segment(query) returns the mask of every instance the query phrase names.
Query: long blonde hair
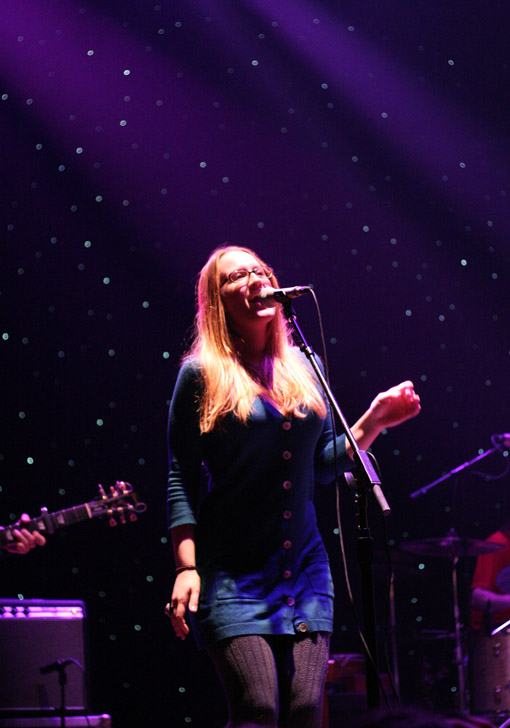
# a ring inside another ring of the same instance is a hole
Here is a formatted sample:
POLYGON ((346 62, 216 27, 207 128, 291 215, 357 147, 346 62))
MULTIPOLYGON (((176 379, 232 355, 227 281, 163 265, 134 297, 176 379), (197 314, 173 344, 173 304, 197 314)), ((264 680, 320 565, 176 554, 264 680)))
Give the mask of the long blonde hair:
MULTIPOLYGON (((308 410, 312 410, 322 417, 326 415, 325 403, 312 374, 293 342, 287 323, 279 305, 268 327, 268 336, 263 368, 259 382, 243 365, 239 355, 240 339, 228 325, 220 292, 219 260, 228 252, 245 252, 253 256, 261 265, 265 263, 249 248, 229 245, 217 248, 212 253, 200 273, 196 289, 197 306, 192 344, 184 359, 192 358, 200 368, 204 383, 204 387, 200 402, 200 429, 202 433, 211 432, 229 412, 233 412, 244 424, 252 411, 255 398, 263 391, 267 392, 283 414, 305 417, 308 410)), ((270 279, 272 286, 278 287, 277 279, 273 274, 270 279)))

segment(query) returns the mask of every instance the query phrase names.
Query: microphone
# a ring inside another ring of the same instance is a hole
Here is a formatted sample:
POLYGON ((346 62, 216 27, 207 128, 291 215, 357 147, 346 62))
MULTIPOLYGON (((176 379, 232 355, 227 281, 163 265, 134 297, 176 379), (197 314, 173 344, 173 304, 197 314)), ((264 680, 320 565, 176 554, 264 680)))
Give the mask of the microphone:
POLYGON ((260 302, 267 307, 272 307, 276 305, 276 303, 285 303, 292 299, 311 292, 312 289, 308 286, 299 286, 284 288, 280 288, 276 289, 268 286, 262 288, 259 295, 260 302))
POLYGON ((501 434, 497 434, 493 435, 494 442, 505 447, 510 447, 510 433, 503 433, 501 434))
POLYGON ((41 674, 47 674, 51 672, 61 670, 74 661, 73 659, 65 659, 63 660, 59 659, 55 661, 46 665, 40 667, 39 670, 41 674))

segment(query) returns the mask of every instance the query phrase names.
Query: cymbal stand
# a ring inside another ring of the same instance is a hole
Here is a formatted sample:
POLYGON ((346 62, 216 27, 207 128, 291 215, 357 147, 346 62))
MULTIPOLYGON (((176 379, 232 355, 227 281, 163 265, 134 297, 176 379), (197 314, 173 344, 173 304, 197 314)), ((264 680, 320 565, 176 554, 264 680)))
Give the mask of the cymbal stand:
POLYGON ((455 660, 458 672, 459 690, 459 710, 464 713, 466 706, 466 692, 465 663, 461 638, 461 628, 459 604, 457 576, 457 565, 459 560, 458 556, 454 556, 453 560, 452 569, 453 601, 455 632, 455 660))

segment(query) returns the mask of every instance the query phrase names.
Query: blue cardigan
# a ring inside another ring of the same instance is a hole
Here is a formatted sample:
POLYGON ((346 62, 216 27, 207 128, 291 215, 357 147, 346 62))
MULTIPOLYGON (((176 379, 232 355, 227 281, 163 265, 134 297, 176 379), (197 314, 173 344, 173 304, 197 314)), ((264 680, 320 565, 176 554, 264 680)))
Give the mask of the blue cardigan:
MULTIPOLYGON (((327 555, 317 525, 313 500, 315 482, 328 483, 334 479, 334 447, 330 412, 324 420, 311 411, 305 418, 284 417, 269 403, 259 396, 246 425, 230 414, 213 433, 199 435, 198 406, 202 384, 199 368, 188 359, 180 369, 170 405, 168 435, 170 467, 168 486, 169 529, 184 524, 196 524, 196 558, 201 587, 198 612, 190 618, 199 648, 226 637, 250 634, 295 634, 310 631, 332 631, 333 613, 333 587, 327 555)), ((355 465, 346 453, 344 434, 337 438, 338 467, 341 472, 352 469, 355 465)))

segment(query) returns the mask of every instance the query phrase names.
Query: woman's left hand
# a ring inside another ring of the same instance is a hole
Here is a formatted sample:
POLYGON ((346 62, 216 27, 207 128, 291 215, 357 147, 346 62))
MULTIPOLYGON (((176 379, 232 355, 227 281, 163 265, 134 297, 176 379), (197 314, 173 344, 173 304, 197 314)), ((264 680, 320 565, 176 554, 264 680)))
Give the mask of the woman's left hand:
POLYGON ((369 412, 377 421, 382 428, 395 426, 418 415, 421 409, 420 402, 420 397, 415 393, 413 381, 407 380, 377 395, 370 406, 369 412))

